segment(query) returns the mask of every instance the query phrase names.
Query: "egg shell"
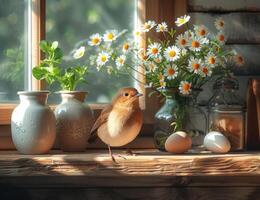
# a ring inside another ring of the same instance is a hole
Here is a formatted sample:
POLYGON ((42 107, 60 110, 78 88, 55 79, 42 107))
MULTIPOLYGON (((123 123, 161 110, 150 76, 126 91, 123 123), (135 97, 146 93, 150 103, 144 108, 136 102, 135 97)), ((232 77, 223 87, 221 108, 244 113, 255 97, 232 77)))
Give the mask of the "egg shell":
POLYGON ((187 133, 180 131, 174 133, 168 137, 165 143, 165 147, 166 151, 170 152, 171 153, 183 153, 187 151, 191 148, 192 144, 192 142, 191 138, 187 133))
POLYGON ((225 153, 229 152, 229 151, 231 147, 229 140, 221 133, 216 131, 212 131, 207 134, 204 139, 204 146, 209 150, 215 153, 225 153))

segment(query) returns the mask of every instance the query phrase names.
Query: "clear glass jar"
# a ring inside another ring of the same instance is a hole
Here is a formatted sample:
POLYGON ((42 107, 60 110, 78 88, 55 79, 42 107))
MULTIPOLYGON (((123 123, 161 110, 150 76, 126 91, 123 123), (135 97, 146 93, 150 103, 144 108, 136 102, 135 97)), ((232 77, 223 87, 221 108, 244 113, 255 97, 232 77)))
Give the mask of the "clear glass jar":
POLYGON ((221 77, 217 79, 213 87, 215 91, 214 95, 209 102, 209 131, 219 131, 227 137, 231 144, 231 150, 236 151, 243 150, 245 141, 245 104, 241 97, 239 96, 238 92, 239 88, 239 84, 237 80, 233 77, 225 76, 226 77, 221 77))

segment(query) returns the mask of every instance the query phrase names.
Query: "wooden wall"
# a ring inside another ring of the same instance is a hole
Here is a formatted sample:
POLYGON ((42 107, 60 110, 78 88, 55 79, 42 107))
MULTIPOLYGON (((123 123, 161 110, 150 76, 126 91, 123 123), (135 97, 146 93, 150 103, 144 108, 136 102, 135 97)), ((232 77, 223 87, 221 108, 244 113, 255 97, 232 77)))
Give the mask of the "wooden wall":
MULTIPOLYGON (((260 0, 188 0, 188 5, 187 7, 188 13, 192 18, 192 23, 197 24, 204 24, 208 27, 211 32, 218 33, 214 25, 214 22, 217 17, 221 17, 226 21, 225 33, 228 37, 227 44, 228 46, 232 47, 244 56, 245 61, 245 65, 241 67, 237 67, 234 73, 238 79, 240 84, 240 88, 239 93, 243 99, 245 99, 248 80, 250 77, 254 77, 260 75, 260 0)), ((199 98, 202 103, 206 103, 209 97, 213 94, 212 87, 213 83, 209 83, 204 87, 205 91, 203 95, 199 98)))
POLYGON ((244 56, 245 60, 245 65, 242 67, 237 67, 237 70, 234 72, 238 75, 260 75, 260 18, 260 0, 188 0, 188 11, 190 14, 194 23, 197 24, 204 24, 208 27, 210 31, 217 32, 214 26, 214 22, 216 17, 221 17, 225 20, 226 24, 225 29, 225 33, 228 37, 227 44, 235 49, 244 56))

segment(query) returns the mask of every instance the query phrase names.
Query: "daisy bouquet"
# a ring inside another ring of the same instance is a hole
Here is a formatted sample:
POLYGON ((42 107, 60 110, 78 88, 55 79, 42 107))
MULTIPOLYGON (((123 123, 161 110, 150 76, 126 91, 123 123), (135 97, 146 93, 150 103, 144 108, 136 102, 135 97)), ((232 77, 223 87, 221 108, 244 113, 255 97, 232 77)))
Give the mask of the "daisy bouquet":
POLYGON ((182 34, 176 35, 176 29, 167 27, 169 26, 164 22, 157 24, 153 21, 148 21, 143 25, 141 30, 144 32, 155 31, 159 34, 161 39, 148 39, 149 43, 141 60, 143 66, 145 66, 146 72, 146 82, 155 89, 166 88, 174 88, 178 89, 179 94, 183 96, 190 95, 192 91, 200 88, 215 75, 230 75, 232 72, 232 68, 236 65, 242 65, 244 61, 241 55, 231 49, 226 48, 225 44, 226 40, 226 36, 224 33, 225 22, 220 18, 216 19, 215 24, 217 34, 210 33, 207 27, 203 25, 196 25, 191 29, 188 28, 188 23, 190 19, 190 16, 183 16, 175 21, 177 28, 181 26, 186 26, 186 31, 182 34))
POLYGON ((120 31, 114 30, 107 30, 104 34, 96 33, 90 36, 88 40, 88 46, 95 48, 91 50, 92 54, 90 57, 91 65, 96 66, 97 70, 105 70, 110 74, 115 74, 126 73, 136 79, 133 72, 141 74, 145 76, 147 85, 162 93, 164 88, 174 88, 178 90, 178 94, 182 96, 190 95, 192 91, 200 88, 215 75, 231 75, 234 64, 241 65, 244 63, 243 57, 234 50, 226 48, 225 44, 226 40, 226 36, 224 32, 225 24, 222 18, 216 19, 215 24, 217 34, 210 33, 207 27, 203 25, 196 25, 190 30, 188 24, 191 16, 185 16, 179 18, 175 21, 176 27, 169 27, 165 21, 158 24, 154 21, 150 20, 146 22, 137 30, 133 32, 134 37, 130 37, 127 30, 120 31), (146 48, 142 48, 140 44, 144 34, 149 32, 156 32, 156 37, 152 38, 148 38, 148 44, 146 48), (182 26, 186 26, 186 30, 183 34, 176 35, 177 29, 182 26), (146 68, 144 73, 138 70, 137 65, 146 68))

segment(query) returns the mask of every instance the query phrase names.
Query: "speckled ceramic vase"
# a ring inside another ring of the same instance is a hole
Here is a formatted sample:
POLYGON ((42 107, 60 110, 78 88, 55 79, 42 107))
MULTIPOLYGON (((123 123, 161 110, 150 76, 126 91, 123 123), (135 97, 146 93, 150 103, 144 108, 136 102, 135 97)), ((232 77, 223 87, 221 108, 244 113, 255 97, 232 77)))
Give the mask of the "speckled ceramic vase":
POLYGON ((54 143, 56 135, 55 128, 55 117, 52 111, 46 103, 49 92, 47 91, 23 91, 18 93, 20 99, 20 103, 14 110, 12 114, 11 121, 12 138, 15 146, 17 150, 21 153, 26 154, 43 154, 48 152, 52 147, 54 143))
POLYGON ((62 100, 61 104, 57 106, 55 110, 56 121, 56 128, 58 137, 58 141, 62 150, 68 152, 76 152, 85 151, 87 145, 87 141, 90 136, 90 132, 94 121, 93 114, 91 110, 87 104, 83 104, 87 92, 77 91, 62 91, 60 92, 62 100))

